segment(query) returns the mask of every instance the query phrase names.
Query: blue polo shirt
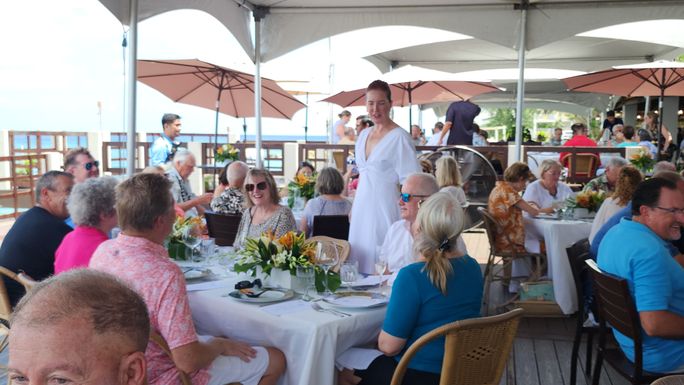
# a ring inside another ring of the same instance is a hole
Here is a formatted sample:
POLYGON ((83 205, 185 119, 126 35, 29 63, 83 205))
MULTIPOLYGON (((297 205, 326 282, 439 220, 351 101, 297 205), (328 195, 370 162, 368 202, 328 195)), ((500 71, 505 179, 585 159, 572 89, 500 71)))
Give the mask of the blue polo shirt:
MULTIPOLYGON (((423 335, 438 327, 454 321, 470 318, 479 317, 483 288, 482 273, 478 263, 468 255, 450 260, 454 273, 447 278, 447 294, 443 295, 441 291, 431 283, 426 270, 424 270, 425 262, 417 262, 402 268, 393 284, 391 297, 382 329, 390 335, 408 340, 401 353, 393 358, 399 361, 407 348, 423 335)), ((440 374, 444 352, 444 338, 442 337, 429 343, 419 350, 409 364, 408 368, 440 374)))
MULTIPOLYGON (((684 268, 673 259, 664 240, 643 224, 627 219, 622 219, 618 225, 609 230, 600 244, 598 256, 598 265, 604 271, 623 278, 627 280, 630 292, 635 300, 637 311, 668 311, 684 317, 684 268)), ((648 336, 644 331, 643 336, 643 365, 646 370, 660 372, 669 372, 684 364, 684 340, 668 339, 648 336)), ((623 351, 630 360, 634 361, 634 341, 614 330, 615 336, 623 351)))

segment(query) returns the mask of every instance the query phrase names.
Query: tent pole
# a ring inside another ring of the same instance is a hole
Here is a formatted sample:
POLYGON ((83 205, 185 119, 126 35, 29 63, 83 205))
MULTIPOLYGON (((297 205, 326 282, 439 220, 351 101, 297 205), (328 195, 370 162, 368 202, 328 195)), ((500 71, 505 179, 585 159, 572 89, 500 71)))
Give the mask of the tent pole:
POLYGON ((136 117, 137 57, 137 43, 138 15, 138 0, 130 0, 129 50, 129 54, 127 90, 128 97, 127 116, 127 161, 126 174, 129 178, 135 173, 136 167, 136 117))
POLYGON ((305 119, 304 133, 305 135, 305 144, 308 140, 308 117, 309 111, 308 113, 309 105, 309 92, 306 92, 306 100, 305 119))
MULTIPOLYGON (((657 134, 656 132, 657 138, 657 146, 658 152, 655 160, 658 161, 660 154, 661 149, 660 148, 662 142, 661 139, 662 135, 661 135, 663 124, 663 104, 664 96, 665 72, 663 69, 662 74, 661 91, 658 106, 658 121, 657 134)), ((668 149, 663 148, 662 151, 666 151, 668 149)), ((671 159, 667 159, 668 161, 671 159)))
POLYGON ((214 149, 214 157, 212 161, 212 165, 214 166, 214 177, 217 173, 216 162, 216 156, 218 148, 218 130, 219 118, 220 100, 222 91, 220 87, 222 87, 225 75, 225 72, 222 72, 219 89, 218 88, 218 93, 215 106, 215 126, 214 149))
POLYGON ((519 74, 517 88, 516 113, 516 126, 515 145, 514 158, 517 162, 521 160, 522 150, 521 152, 523 130, 522 126, 524 106, 524 86, 525 74, 524 76, 525 64, 526 36, 526 30, 527 12, 529 5, 529 0, 521 0, 521 4, 517 5, 521 10, 521 17, 518 46, 518 60, 519 74))
POLYGON ((260 72, 261 60, 261 22, 262 16, 256 13, 254 14, 255 24, 255 103, 255 112, 256 134, 255 146, 256 148, 256 168, 262 168, 262 159, 261 155, 262 143, 261 116, 261 76, 260 72))

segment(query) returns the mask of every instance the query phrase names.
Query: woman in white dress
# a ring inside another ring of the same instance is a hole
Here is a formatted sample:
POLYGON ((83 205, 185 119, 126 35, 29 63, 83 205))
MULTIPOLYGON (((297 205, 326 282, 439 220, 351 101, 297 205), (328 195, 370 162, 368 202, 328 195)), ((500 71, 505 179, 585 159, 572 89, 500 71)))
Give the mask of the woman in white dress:
POLYGON ((447 192, 463 207, 467 205, 467 201, 465 193, 462 187, 462 178, 457 161, 451 156, 443 156, 436 161, 436 168, 435 175, 441 192, 447 192))
POLYGON ((594 219, 589 237, 590 244, 592 242, 596 234, 603 225, 616 213, 627 205, 631 200, 634 192, 637 186, 643 179, 641 172, 633 166, 626 166, 621 169, 617 179, 615 192, 602 203, 594 219))
POLYGON ((391 120, 389 115, 392 106, 390 86, 382 81, 376 80, 369 85, 366 92, 366 104, 369 115, 375 125, 362 131, 356 143, 355 152, 360 178, 352 209, 349 239, 351 246, 351 261, 358 261, 360 272, 367 274, 375 273, 374 264, 378 247, 382 244, 386 233, 390 225, 399 219, 399 208, 397 204, 400 194, 399 187, 408 175, 421 171, 410 134, 391 120))
POLYGON ((540 178, 527 186, 523 195, 523 199, 531 204, 534 204, 537 208, 542 209, 550 208, 555 204, 559 205, 568 198, 574 196, 574 193, 569 186, 559 180, 561 173, 562 167, 560 163, 553 159, 545 159, 540 166, 540 178))

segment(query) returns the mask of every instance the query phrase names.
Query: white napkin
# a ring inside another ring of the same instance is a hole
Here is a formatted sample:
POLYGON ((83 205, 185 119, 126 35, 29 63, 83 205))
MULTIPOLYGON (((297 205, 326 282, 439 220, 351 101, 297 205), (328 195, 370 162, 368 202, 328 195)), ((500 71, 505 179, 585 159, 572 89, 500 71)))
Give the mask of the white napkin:
POLYGON ((220 288, 233 288, 234 284, 234 281, 229 279, 223 279, 221 280, 209 281, 190 284, 187 285, 187 292, 196 291, 210 290, 220 288))
POLYGON ((349 296, 344 296, 330 300, 325 300, 333 305, 353 308, 356 307, 360 308, 372 306, 388 302, 386 298, 372 298, 368 296, 359 295, 357 296, 351 295, 349 296))
MULTIPOLYGON (((380 279, 378 275, 369 275, 369 276, 362 278, 358 279, 354 282, 348 285, 352 287, 365 286, 379 285, 380 279)), ((390 279, 390 275, 383 275, 382 278, 382 282, 386 281, 390 279)))
POLYGON ((260 309, 270 314, 277 316, 294 313, 306 310, 311 308, 310 303, 305 301, 299 300, 294 301, 287 301, 274 304, 270 305, 262 306, 260 309))

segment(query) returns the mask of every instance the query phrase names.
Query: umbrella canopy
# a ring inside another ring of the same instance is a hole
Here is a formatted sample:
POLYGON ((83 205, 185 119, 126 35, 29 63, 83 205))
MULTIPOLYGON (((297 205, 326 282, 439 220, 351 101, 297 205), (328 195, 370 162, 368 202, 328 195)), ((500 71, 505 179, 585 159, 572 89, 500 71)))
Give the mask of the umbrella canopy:
MULTIPOLYGON (((254 106, 254 76, 246 73, 194 59, 195 60, 137 60, 137 80, 157 90, 174 101, 216 110, 218 101, 218 112, 237 117, 255 117, 254 106)), ((262 78, 262 116, 291 119, 295 112, 306 106, 289 94, 272 80, 262 78)))

